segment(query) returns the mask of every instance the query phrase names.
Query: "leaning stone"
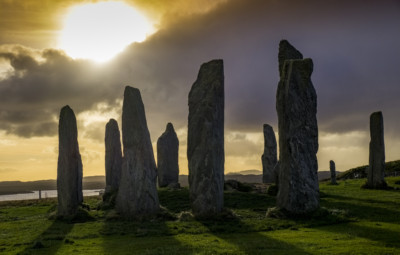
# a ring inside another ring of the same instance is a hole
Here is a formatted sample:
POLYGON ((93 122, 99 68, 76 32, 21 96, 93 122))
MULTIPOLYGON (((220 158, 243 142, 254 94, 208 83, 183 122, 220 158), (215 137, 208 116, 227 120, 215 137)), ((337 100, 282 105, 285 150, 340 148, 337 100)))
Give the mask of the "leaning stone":
POLYGON ((122 130, 124 153, 120 185, 116 201, 116 209, 123 217, 131 219, 139 219, 152 216, 159 211, 159 202, 156 184, 156 167, 152 145, 145 115, 145 111, 140 92, 138 89, 127 86, 125 89, 124 96, 122 118, 122 130))
POLYGON ((117 191, 119 187, 120 183, 122 164, 122 153, 121 148, 120 133, 116 119, 110 119, 106 125, 105 136, 105 166, 106 182, 106 186, 105 193, 110 192, 117 191))
POLYGON ((263 183, 275 183, 276 179, 275 172, 274 172, 276 164, 277 164, 277 145, 276 141, 275 134, 272 127, 268 124, 264 124, 263 128, 264 138, 264 152, 261 158, 262 159, 263 173, 263 183))
POLYGON ((192 210, 196 217, 212 217, 221 212, 224 202, 223 192, 224 188, 224 81, 223 60, 213 60, 201 66, 197 79, 194 83, 189 94, 188 140, 187 154, 189 165, 189 186, 192 210))
POLYGON ((159 187, 165 187, 171 184, 178 183, 179 174, 178 155, 179 145, 179 141, 175 132, 173 125, 170 123, 168 123, 165 131, 160 137, 157 142, 157 161, 158 183, 159 187))
POLYGON ((58 210, 58 216, 63 217, 73 217, 77 212, 79 204, 83 203, 82 184, 82 164, 77 137, 78 137, 76 119, 73 110, 68 105, 61 108, 59 123, 59 151, 57 173, 58 210))
POLYGON ((383 117, 382 112, 373 112, 370 117, 370 133, 371 139, 369 149, 369 166, 367 176, 367 188, 386 188, 387 184, 384 179, 385 173, 385 153, 384 136, 384 132, 383 117))
MULTIPOLYGON (((280 153, 279 164, 279 191, 277 197, 277 208, 285 210, 291 214, 306 214, 319 208, 319 188, 317 172, 318 166, 316 154, 318 150, 318 129, 316 116, 317 108, 317 96, 311 80, 311 76, 313 69, 313 63, 311 59, 288 59, 284 61, 281 78, 278 87, 276 108, 277 106, 279 133, 279 147, 280 153)), ((280 52, 280 56, 287 55, 291 55, 284 52, 280 52)))

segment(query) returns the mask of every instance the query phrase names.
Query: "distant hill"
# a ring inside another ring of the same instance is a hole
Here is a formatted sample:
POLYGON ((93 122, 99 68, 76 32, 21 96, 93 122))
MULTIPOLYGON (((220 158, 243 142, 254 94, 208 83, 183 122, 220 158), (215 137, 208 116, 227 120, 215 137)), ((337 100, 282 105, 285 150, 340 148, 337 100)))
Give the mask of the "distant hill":
POLYGON ((228 175, 235 175, 239 174, 244 175, 262 175, 262 171, 261 170, 257 170, 253 169, 251 170, 244 170, 237 172, 232 172, 225 174, 228 175))
MULTIPOLYGON (((0 182, 0 195, 8 194, 25 193, 29 193, 35 190, 53 190, 57 189, 57 185, 56 180, 42 180, 38 181, 25 182, 17 181, 10 181, 0 182)), ((83 189, 101 189, 105 187, 105 176, 91 176, 87 177, 83 177, 83 189)))
MULTIPOLYGON (((56 180, 42 180, 38 181, 25 182, 17 181, 8 181, 0 182, 0 195, 22 193, 29 193, 35 190, 55 190, 57 187, 56 180)), ((254 170, 246 170, 225 174, 225 180, 236 180, 245 183, 262 183, 262 171, 253 169, 254 170)), ((344 172, 337 172, 337 180, 343 179, 365 178, 367 165, 350 169, 344 172)), ((105 176, 89 176, 83 178, 83 189, 103 189, 105 186, 105 176)), ((388 162, 387 161, 385 170, 386 176, 400 175, 400 160, 388 162)), ((329 180, 330 176, 330 171, 318 171, 318 180, 329 180)), ((179 175, 179 181, 182 186, 188 186, 188 175, 179 175)))

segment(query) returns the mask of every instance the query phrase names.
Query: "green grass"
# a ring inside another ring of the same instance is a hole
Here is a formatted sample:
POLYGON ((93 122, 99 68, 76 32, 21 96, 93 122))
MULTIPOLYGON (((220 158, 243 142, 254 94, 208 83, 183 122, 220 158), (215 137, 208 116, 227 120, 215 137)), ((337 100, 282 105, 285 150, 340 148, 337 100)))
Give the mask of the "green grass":
MULTIPOLYGON (((40 201, 0 202, 0 253, 9 254, 400 254, 400 190, 376 190, 360 189, 361 185, 365 183, 365 179, 340 181, 338 186, 320 183, 322 209, 309 218, 287 219, 269 218, 265 216, 267 209, 275 206, 275 197, 265 194, 238 192, 225 192, 226 214, 212 220, 197 220, 192 217, 180 217, 181 213, 190 211, 188 189, 176 190, 159 189, 160 202, 172 217, 162 217, 144 222, 129 222, 113 217, 114 211, 95 210, 101 201, 100 197, 86 198, 85 203, 89 204, 92 209, 85 221, 72 223, 53 220, 51 216, 56 208, 56 199, 49 199, 40 201)), ((386 179, 390 186, 400 188, 395 182, 400 180, 400 177, 391 177, 386 179)))
MULTIPOLYGON (((353 179, 355 175, 358 175, 360 179, 360 177, 365 177, 367 176, 366 169, 369 165, 363 165, 365 166, 361 166, 354 168, 350 169, 338 175, 337 178, 339 180, 349 179, 353 179)), ((396 160, 396 161, 385 162, 385 174, 392 177, 395 172, 400 172, 400 160, 396 160)))

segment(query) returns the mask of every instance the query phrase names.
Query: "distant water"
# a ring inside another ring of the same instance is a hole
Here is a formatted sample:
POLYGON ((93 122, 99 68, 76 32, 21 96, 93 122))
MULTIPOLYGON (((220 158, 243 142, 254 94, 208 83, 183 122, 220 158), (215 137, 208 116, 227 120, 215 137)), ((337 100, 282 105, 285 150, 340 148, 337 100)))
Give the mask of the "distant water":
MULTIPOLYGON (((24 200, 39 199, 39 191, 34 191, 31 193, 18 194, 6 195, 0 195, 0 201, 9 201, 24 200)), ((42 199, 46 198, 50 198, 57 197, 57 190, 43 190, 42 189, 41 194, 42 199)), ((96 196, 100 194, 100 192, 104 192, 104 189, 96 189, 92 190, 83 190, 83 196, 96 196)))

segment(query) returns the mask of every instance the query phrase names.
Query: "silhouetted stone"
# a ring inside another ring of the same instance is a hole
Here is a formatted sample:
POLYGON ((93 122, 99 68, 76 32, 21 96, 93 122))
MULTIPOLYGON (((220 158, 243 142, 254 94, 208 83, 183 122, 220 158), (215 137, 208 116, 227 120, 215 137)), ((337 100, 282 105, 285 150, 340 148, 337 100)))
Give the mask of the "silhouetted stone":
POLYGON ((106 182, 106 186, 105 193, 118 190, 120 183, 122 164, 122 153, 121 148, 120 133, 117 121, 111 118, 106 125, 105 136, 105 164, 106 182))
POLYGON ((124 92, 124 96, 122 118, 122 130, 124 153, 120 185, 116 201, 116 209, 123 217, 132 219, 137 218, 143 218, 153 215, 159 211, 159 202, 156 184, 156 167, 151 140, 147 125, 144 106, 142 101, 140 92, 138 89, 127 86, 124 92))
POLYGON ((179 141, 175 132, 173 125, 170 123, 168 123, 165 131, 159 138, 157 142, 157 163, 158 179, 158 183, 159 187, 165 187, 178 182, 179 173, 178 156, 179 141))
POLYGON ((331 179, 331 183, 332 185, 336 185, 337 184, 336 179, 336 171, 335 162, 332 160, 330 160, 330 169, 331 179))
POLYGON ((276 141, 275 134, 272 127, 268 124, 264 124, 263 126, 264 140, 264 152, 261 158, 262 159, 263 173, 263 183, 274 183, 276 180, 275 172, 274 172, 276 164, 277 164, 277 145, 276 141))
POLYGON ((224 81, 223 60, 213 60, 201 66, 197 79, 193 85, 189 94, 188 142, 187 153, 189 165, 189 186, 193 212, 196 217, 210 217, 222 211, 224 200, 223 196, 224 184, 224 81))
POLYGON ((303 59, 303 55, 286 40, 281 40, 279 46, 278 61, 279 59, 279 73, 281 77, 282 75, 282 71, 285 60, 296 59, 303 59))
POLYGON ((369 165, 367 177, 367 188, 383 188, 388 187, 384 179, 385 171, 385 153, 384 136, 384 132, 383 117, 382 112, 373 112, 370 117, 370 135, 371 139, 369 149, 369 165))
POLYGON ((81 204, 83 200, 82 187, 82 164, 77 137, 78 137, 76 119, 73 110, 68 105, 61 108, 59 123, 59 151, 57 173, 58 210, 58 216, 65 217, 69 217, 74 216, 77 212, 79 204, 81 204))
POLYGON ((276 185, 279 187, 279 173, 280 169, 279 171, 280 167, 279 169, 280 165, 279 161, 278 159, 277 163, 274 168, 273 173, 274 171, 275 180, 274 180, 276 185))
MULTIPOLYGON (((277 101, 276 105, 278 116, 280 161, 279 172, 279 191, 277 197, 277 204, 278 208, 283 209, 292 214, 304 214, 318 209, 319 205, 319 191, 317 171, 318 167, 316 154, 318 150, 318 129, 316 116, 317 108, 317 96, 311 80, 311 76, 313 69, 313 63, 311 59, 288 59, 283 62, 282 73, 277 92, 277 101)), ((280 56, 290 56, 292 55, 281 51, 286 50, 282 45, 290 45, 281 41, 280 56)), ((294 48, 287 52, 297 52, 294 48)), ((293 55, 302 55, 297 53, 293 55)))

